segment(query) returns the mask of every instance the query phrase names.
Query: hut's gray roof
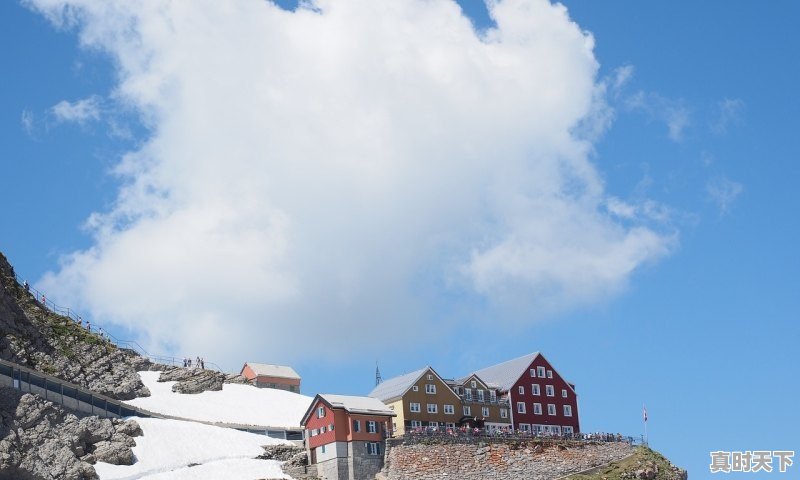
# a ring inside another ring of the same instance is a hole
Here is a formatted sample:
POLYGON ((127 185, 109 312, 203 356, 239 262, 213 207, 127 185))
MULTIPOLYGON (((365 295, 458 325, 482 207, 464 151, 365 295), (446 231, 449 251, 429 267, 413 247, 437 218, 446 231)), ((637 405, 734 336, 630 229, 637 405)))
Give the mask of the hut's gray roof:
POLYGON ((431 367, 427 366, 419 370, 395 377, 385 380, 374 388, 367 396, 376 398, 384 402, 400 397, 431 367))

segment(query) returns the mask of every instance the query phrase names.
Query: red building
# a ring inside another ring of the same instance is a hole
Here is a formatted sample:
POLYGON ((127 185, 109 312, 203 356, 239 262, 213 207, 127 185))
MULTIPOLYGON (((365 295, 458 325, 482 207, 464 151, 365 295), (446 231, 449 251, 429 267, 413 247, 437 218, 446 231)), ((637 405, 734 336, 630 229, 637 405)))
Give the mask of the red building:
POLYGON ((300 393, 301 378, 293 368, 287 366, 246 362, 242 368, 240 374, 246 378, 250 383, 260 388, 270 388, 286 390, 297 393, 300 393))
POLYGON ((350 480, 373 479, 383 466, 385 438, 391 436, 392 418, 396 414, 378 399, 369 397, 317 394, 301 421, 301 425, 305 428, 306 447, 308 451, 309 463, 317 465, 319 476, 326 480, 350 480))
POLYGON ((507 399, 510 403, 511 421, 515 429, 540 433, 566 434, 579 432, 578 403, 574 385, 566 381, 539 352, 536 352, 474 372, 489 385, 497 389, 501 399, 507 399))

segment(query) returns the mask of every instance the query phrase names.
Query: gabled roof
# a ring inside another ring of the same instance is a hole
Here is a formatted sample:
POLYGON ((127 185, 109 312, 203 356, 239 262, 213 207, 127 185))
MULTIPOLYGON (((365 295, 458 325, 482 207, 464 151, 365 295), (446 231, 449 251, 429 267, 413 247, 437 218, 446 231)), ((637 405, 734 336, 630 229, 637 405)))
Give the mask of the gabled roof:
POLYGON ((419 370, 385 380, 374 388, 367 396, 373 397, 381 400, 385 402, 402 396, 413 384, 417 382, 426 371, 432 367, 427 366, 419 370))
MULTIPOLYGON (((521 376, 527 372, 528 368, 535 359, 540 356, 549 364, 550 364, 539 351, 533 353, 473 372, 488 384, 503 391, 508 391, 516 382, 521 376)), ((552 369, 576 394, 574 385, 567 381, 559 374, 555 368, 551 366, 552 369)))
POLYGON ((343 409, 349 413, 356 414, 372 415, 391 416, 396 416, 396 413, 390 409, 382 402, 375 398, 360 396, 353 396, 329 394, 317 394, 309 406, 301 421, 301 426, 307 423, 309 415, 314 411, 319 400, 326 404, 332 409, 343 409))
POLYGON ((396 416, 395 412, 387 407, 383 402, 376 398, 361 396, 352 396, 329 394, 320 394, 319 396, 329 404, 333 408, 344 408, 347 412, 352 413, 379 415, 385 415, 396 416))
MULTIPOLYGON (((246 362, 244 366, 249 366, 257 376, 269 376, 294 379, 302 379, 292 367, 277 365, 246 362)), ((244 370, 243 366, 242 370, 244 370)))
POLYGON ((472 373, 468 375, 455 380, 456 384, 459 386, 465 386, 470 379, 474 377, 475 379, 488 388, 492 388, 491 387, 490 383, 484 380, 481 376, 476 373, 472 373))
POLYGON ((539 351, 510 360, 473 372, 487 383, 493 384, 498 386, 500 390, 505 391, 510 389, 527 369, 536 357, 540 355, 539 351))

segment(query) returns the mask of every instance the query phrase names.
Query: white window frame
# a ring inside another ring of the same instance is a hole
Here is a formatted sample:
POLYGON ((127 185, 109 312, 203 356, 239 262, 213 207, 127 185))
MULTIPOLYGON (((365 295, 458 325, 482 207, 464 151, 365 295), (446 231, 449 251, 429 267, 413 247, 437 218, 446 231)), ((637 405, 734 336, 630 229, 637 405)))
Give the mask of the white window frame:
POLYGON ((326 414, 326 410, 324 406, 320 406, 317 410, 317 418, 324 418, 326 414))
POLYGON ((417 385, 413 385, 415 386, 412 386, 412 391, 417 392, 419 391, 419 389, 417 385))
POLYGON ((411 402, 409 406, 409 408, 410 412, 415 413, 420 413, 421 411, 421 404, 417 402, 411 402))
POLYGON ((473 400, 472 399, 472 389, 468 388, 466 388, 465 391, 465 399, 469 401, 473 400))
POLYGON ((320 453, 326 453, 326 445, 322 445, 318 448, 320 448, 320 453))
POLYGON ((546 385, 546 396, 551 397, 555 397, 554 388, 552 385, 546 385))
POLYGON ((464 416, 471 416, 471 407, 467 405, 465 405, 464 407, 463 405, 462 411, 464 416))
POLYGON ((505 408, 501 408, 500 411, 500 417, 504 419, 507 418, 508 418, 508 410, 505 408))
POLYGON ((414 428, 422 427, 422 422, 418 420, 411 420, 411 427, 414 428))
POLYGON ((482 407, 482 415, 484 418, 488 418, 490 415, 490 411, 489 407, 482 407))
POLYGON ((536 415, 542 415, 542 404, 540 403, 534 403, 533 412, 536 415))
POLYGON ((360 432, 361 431, 360 424, 360 420, 353 420, 353 432, 356 433, 360 432))
POLYGON ((537 366, 537 371, 538 375, 536 375, 540 378, 545 378, 546 372, 546 371, 545 367, 541 366, 539 366, 538 368, 537 366))
POLYGON ((553 374, 552 370, 547 370, 547 377, 548 379, 552 379, 553 378, 553 374))
POLYGON ((367 421, 367 433, 377 433, 377 422, 375 421, 367 421))
POLYGON ((483 389, 479 389, 476 391, 477 395, 477 401, 480 402, 484 402, 485 397, 484 396, 484 391, 483 389))
POLYGON ((532 429, 531 428, 530 424, 525 423, 521 423, 519 426, 520 431, 527 432, 528 432, 532 429))
POLYGON ((524 386, 519 386, 518 388, 518 392, 520 395, 524 395, 525 391, 524 386))
POLYGON ((525 402, 517 402, 517 413, 521 414, 525 414, 526 413, 526 409, 525 402))
POLYGON ((381 454, 380 450, 380 442, 366 442, 367 454, 377 456, 381 454))
POLYGON ((532 378, 536 378, 536 370, 533 368, 531 368, 530 371, 530 375, 532 378))
POLYGON ((548 404, 548 415, 553 416, 555 416, 557 413, 556 405, 554 404, 548 404))
POLYGON ((551 428, 552 433, 559 435, 561 434, 561 427, 557 425, 553 425, 551 428))
POLYGON ((426 394, 436 394, 436 385, 434 384, 426 384, 425 386, 426 390, 426 394))
POLYGON ((568 398, 568 393, 567 389, 562 389, 562 398, 568 398))
POLYGON ((432 404, 428 403, 427 406, 427 413, 435 414, 438 413, 438 405, 436 404, 432 404))
POLYGON ((477 388, 477 383, 474 379, 473 382, 472 380, 470 384, 472 389, 477 388))
POLYGON ((497 402, 497 398, 496 391, 494 390, 490 390, 490 401, 491 403, 495 403, 497 402))
POLYGON ((571 405, 570 405, 567 404, 563 405, 563 412, 564 416, 568 417, 572 417, 572 412, 571 405))
POLYGON ((320 429, 320 434, 324 434, 327 430, 326 426, 322 426, 320 429))
POLYGON ((562 426, 562 432, 565 434, 570 434, 574 433, 573 431, 573 427, 571 426, 562 426))
POLYGON ((432 374, 428 374, 426 378, 430 381, 433 380, 433 376, 432 374))
POLYGON ((531 387, 532 387, 531 392, 532 390, 532 395, 540 396, 541 394, 540 389, 540 385, 538 384, 532 384, 531 387))
POLYGON ((446 404, 444 406, 444 413, 449 415, 454 414, 454 405, 446 404))

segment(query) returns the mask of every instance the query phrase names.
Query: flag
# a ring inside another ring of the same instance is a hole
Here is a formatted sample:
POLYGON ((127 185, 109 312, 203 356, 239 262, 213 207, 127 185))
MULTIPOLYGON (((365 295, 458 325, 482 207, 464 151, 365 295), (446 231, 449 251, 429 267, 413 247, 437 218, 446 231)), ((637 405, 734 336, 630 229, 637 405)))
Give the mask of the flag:
POLYGON ((648 418, 647 411, 645 406, 643 406, 643 418, 644 422, 647 422, 648 418))

